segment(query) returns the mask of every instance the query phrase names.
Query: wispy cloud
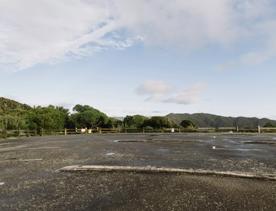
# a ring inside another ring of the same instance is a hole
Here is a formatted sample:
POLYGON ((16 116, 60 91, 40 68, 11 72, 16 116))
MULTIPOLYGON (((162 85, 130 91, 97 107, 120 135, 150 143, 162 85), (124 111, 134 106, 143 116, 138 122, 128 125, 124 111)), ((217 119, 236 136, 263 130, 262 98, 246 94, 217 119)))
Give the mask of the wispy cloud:
POLYGON ((160 0, 60 0, 1 0, 0 5, 0 65, 13 65, 18 69, 24 69, 40 63, 50 63, 73 57, 81 57, 105 49, 114 48, 123 49, 133 45, 138 41, 142 41, 146 45, 169 46, 185 49, 193 49, 212 44, 223 46, 233 44, 237 46, 245 42, 254 45, 256 38, 261 45, 253 52, 249 51, 244 55, 240 55, 241 59, 245 63, 252 61, 262 62, 275 56, 276 46, 270 43, 276 43, 275 33, 275 4, 273 0, 210 0, 204 4, 201 0, 176 0, 172 1, 160 0))
POLYGON ((106 8, 107 1, 61 0, 57 1, 53 0, 29 0, 23 1, 17 0, 7 1, 5 0, 0 2, 0 63, 3 65, 12 65, 19 69, 27 68, 40 63, 51 63, 71 57, 86 56, 96 51, 108 48, 124 48, 131 46, 136 37, 129 37, 118 40, 115 33, 111 33, 121 28, 119 23, 112 18, 111 11, 106 8))
POLYGON ((145 101, 151 101, 156 102, 167 103, 184 104, 186 105, 196 103, 200 100, 200 96, 202 92, 206 89, 206 85, 201 83, 199 83, 187 88, 181 89, 180 90, 175 88, 171 85, 163 81, 157 81, 149 80, 140 85, 136 90, 137 95, 147 96, 146 97, 145 101))
POLYGON ((192 104, 199 102, 202 92, 205 91, 206 87, 206 85, 202 84, 196 84, 191 87, 184 89, 178 92, 174 95, 164 100, 163 102, 168 103, 172 103, 181 104, 185 105, 192 104))
POLYGON ((147 96, 146 102, 147 101, 155 100, 158 101, 163 98, 163 96, 169 93, 172 89, 172 87, 167 83, 163 81, 149 80, 147 81, 146 81, 142 84, 136 89, 136 93, 139 95, 147 96))
POLYGON ((247 49, 242 49, 243 53, 237 55, 235 59, 219 65, 219 70, 225 70, 246 65, 256 65, 261 64, 276 57, 276 39, 275 35, 276 31, 276 17, 274 12, 276 5, 272 0, 248 0, 239 2, 237 9, 241 12, 238 18, 244 24, 240 26, 240 38, 238 41, 239 44, 251 46, 247 49))

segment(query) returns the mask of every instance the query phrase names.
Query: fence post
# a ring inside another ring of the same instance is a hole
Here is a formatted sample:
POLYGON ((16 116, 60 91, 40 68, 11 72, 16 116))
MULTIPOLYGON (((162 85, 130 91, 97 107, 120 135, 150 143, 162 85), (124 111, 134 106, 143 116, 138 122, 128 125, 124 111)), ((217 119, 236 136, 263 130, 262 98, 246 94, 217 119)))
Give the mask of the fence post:
POLYGON ((261 128, 259 124, 258 127, 258 133, 261 134, 261 128))
POLYGON ((64 130, 64 134, 66 137, 67 133, 67 128, 65 128, 64 130))

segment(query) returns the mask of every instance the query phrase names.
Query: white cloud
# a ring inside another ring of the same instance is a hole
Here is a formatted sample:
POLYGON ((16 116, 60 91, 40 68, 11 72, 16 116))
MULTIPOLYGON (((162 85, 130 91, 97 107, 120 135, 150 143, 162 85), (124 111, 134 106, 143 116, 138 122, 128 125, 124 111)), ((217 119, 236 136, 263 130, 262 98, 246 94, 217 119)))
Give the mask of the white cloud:
MULTIPOLYGON (((147 45, 167 46, 179 47, 183 49, 192 49, 212 44, 217 44, 221 46, 227 46, 237 43, 248 42, 253 45, 256 39, 260 39, 261 46, 268 59, 276 55, 275 45, 269 48, 271 42, 276 43, 273 24, 268 24, 276 20, 274 15, 275 7, 272 0, 211 0, 204 2, 200 0, 174 0, 170 1, 164 0, 57 0, 0 0, 0 65, 12 65, 20 69, 28 68, 36 64, 55 62, 71 56, 85 56, 99 50, 111 48, 125 48, 134 44, 137 40, 142 41, 147 45)), ((255 60, 255 56, 249 56, 251 60, 255 60)), ((259 54, 258 48, 254 54, 259 54)), ((249 50, 248 54, 253 55, 249 50)), ((265 60, 261 57, 260 61, 265 60)))
POLYGON ((276 4, 271 0, 245 0, 247 1, 242 1, 237 4, 237 9, 238 13, 237 18, 242 24, 240 26, 242 33, 240 33, 240 44, 251 46, 247 49, 242 49, 243 53, 237 55, 237 57, 235 60, 231 60, 219 66, 221 70, 229 69, 245 65, 257 65, 276 57, 276 39, 275 35, 276 31, 276 21, 275 10, 276 4))
POLYGON ((64 59, 65 56, 83 56, 102 49, 110 47, 119 48, 124 48, 130 46, 135 38, 129 37, 123 40, 116 41, 112 35, 106 36, 111 32, 115 31, 120 28, 119 24, 113 20, 109 10, 106 6, 107 1, 93 0, 94 1, 74 0, 27 0, 23 1, 19 0, 1 0, 0 5, 0 64, 12 64, 21 69, 27 68, 39 63, 49 63, 64 59))
POLYGON ((149 101, 166 103, 185 104, 192 104, 196 103, 200 100, 200 96, 202 92, 206 89, 206 85, 199 83, 187 88, 180 90, 174 88, 169 84, 163 81, 156 81, 150 80, 145 82, 136 89, 136 94, 148 97, 144 101, 149 101))
POLYGON ((200 99, 200 96, 202 92, 206 89, 206 86, 203 84, 196 84, 191 87, 184 89, 181 91, 180 91, 174 95, 163 101, 163 102, 168 103, 184 104, 185 105, 197 103, 200 99))
POLYGON ((157 101, 161 99, 162 99, 162 97, 171 91, 172 87, 167 83, 163 81, 147 80, 149 81, 146 81, 136 89, 136 93, 139 95, 144 95, 148 97, 146 100, 148 101, 152 100, 156 100, 157 101))
POLYGON ((200 46, 201 45, 208 42, 227 42, 235 37, 235 25, 232 25, 231 14, 232 16, 232 10, 229 0, 212 0, 207 3, 204 3, 200 0, 195 0, 191 1, 185 0, 174 0, 169 2, 165 0, 136 0, 132 1, 126 0, 118 0, 116 6, 118 12, 117 16, 122 24, 128 28, 131 32, 140 34, 144 37, 147 44, 164 45, 170 45, 188 47, 200 46))

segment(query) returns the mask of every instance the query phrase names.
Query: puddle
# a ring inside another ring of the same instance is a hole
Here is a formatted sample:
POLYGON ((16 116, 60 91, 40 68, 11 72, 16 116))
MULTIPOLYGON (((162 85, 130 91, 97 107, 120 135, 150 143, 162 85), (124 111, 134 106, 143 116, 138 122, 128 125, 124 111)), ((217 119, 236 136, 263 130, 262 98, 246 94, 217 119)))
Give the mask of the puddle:
POLYGON ((7 160, 17 160, 19 158, 13 157, 11 158, 4 159, 7 160))
POLYGON ((276 145, 276 142, 272 141, 246 141, 242 143, 245 144, 259 144, 272 145, 276 145))
POLYGON ((246 152, 251 151, 264 151, 261 149, 245 149, 239 148, 235 149, 231 148, 215 148, 217 147, 213 148, 213 149, 220 150, 235 151, 242 151, 246 152))
POLYGON ((148 141, 146 140, 115 140, 112 142, 119 143, 117 142, 124 143, 137 143, 141 142, 144 143, 148 141))
POLYGON ((44 159, 20 159, 19 161, 23 162, 27 162, 38 161, 42 161, 44 159))
POLYGON ((1 163, 6 162, 12 161, 21 162, 30 162, 36 161, 40 161, 44 160, 40 158, 36 159, 25 159, 11 158, 7 158, 7 159, 0 161, 1 163))
POLYGON ((261 149, 234 149, 232 150, 243 151, 264 151, 261 149))
POLYGON ((60 149, 60 147, 37 147, 35 148, 27 148, 27 150, 42 150, 47 149, 45 150, 50 149, 60 149))

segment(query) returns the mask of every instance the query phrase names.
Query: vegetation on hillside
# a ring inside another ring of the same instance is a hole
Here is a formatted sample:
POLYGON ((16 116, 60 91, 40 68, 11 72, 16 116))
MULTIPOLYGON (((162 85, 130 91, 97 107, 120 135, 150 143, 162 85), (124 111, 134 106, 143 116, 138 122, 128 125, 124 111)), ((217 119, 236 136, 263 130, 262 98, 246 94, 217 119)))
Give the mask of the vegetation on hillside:
POLYGON ((196 126, 192 121, 188 120, 182 120, 180 124, 180 126, 182 126, 184 128, 189 129, 187 128, 193 129, 191 128, 196 128, 196 126))
POLYGON ((209 114, 201 113, 197 113, 195 114, 171 114, 167 115, 168 118, 173 121, 177 124, 179 124, 184 120, 188 120, 192 122, 198 127, 211 127, 215 128, 224 127, 230 127, 249 128, 257 128, 259 124, 262 128, 264 126, 268 123, 271 123, 272 125, 276 125, 276 121, 267 119, 250 118, 244 117, 227 117, 209 114))
POLYGON ((136 129, 147 128, 158 129, 163 128, 178 127, 173 122, 166 117, 153 117, 149 118, 141 115, 127 116, 123 119, 123 121, 109 117, 104 113, 88 105, 77 105, 73 108, 73 112, 71 114, 68 109, 51 105, 45 107, 39 106, 33 108, 24 104, 19 103, 15 101, 4 98, 0 98, 0 129, 9 130, 13 129, 14 130, 22 129, 35 130, 39 135, 44 130, 61 130, 65 128, 71 129, 80 128, 131 128, 136 129))
POLYGON ((264 126, 264 127, 269 128, 275 128, 276 127, 276 123, 274 122, 275 123, 271 122, 267 122, 264 126))
POLYGON ((28 113, 31 109, 31 107, 25 104, 22 104, 17 102, 13 100, 5 99, 7 98, 0 97, 0 128, 5 128, 9 129, 18 128, 25 128, 27 124, 26 121, 27 121, 26 117, 28 113))
POLYGON ((0 130, 16 130, 20 129, 35 130, 38 134, 43 130, 62 130, 65 128, 71 129, 80 128, 119 128, 142 129, 180 128, 193 129, 199 127, 212 127, 214 128, 223 127, 255 128, 259 125, 263 127, 276 127, 276 121, 267 119, 247 118, 243 117, 233 118, 201 113, 197 114, 170 114, 164 117, 158 116, 151 117, 151 118, 140 115, 127 116, 122 120, 109 117, 104 113, 88 105, 76 105, 73 109, 72 113, 66 108, 51 105, 44 107, 40 106, 34 107, 19 103, 15 101, 4 98, 0 98, 0 130))

